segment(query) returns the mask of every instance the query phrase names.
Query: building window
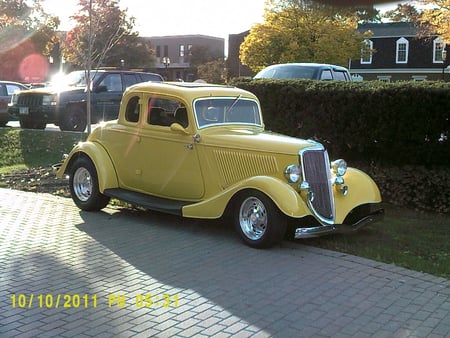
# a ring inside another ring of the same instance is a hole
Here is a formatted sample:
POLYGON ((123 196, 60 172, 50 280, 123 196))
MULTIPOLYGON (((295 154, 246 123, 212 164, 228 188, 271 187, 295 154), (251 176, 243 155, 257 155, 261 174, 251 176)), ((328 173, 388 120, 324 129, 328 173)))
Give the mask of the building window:
POLYGON ((444 41, 437 39, 433 41, 433 63, 443 63, 443 54, 445 49, 445 45, 444 41))
POLYGON ((185 46, 183 45, 179 45, 179 56, 182 57, 185 55, 185 46))
POLYGON ((414 75, 413 77, 412 75, 412 79, 414 82, 418 82, 425 81, 427 80, 427 76, 426 75, 424 76, 420 76, 414 75))
POLYGON ((164 57, 167 57, 168 55, 168 45, 164 45, 164 57))
POLYGON ((156 57, 161 57, 161 46, 157 45, 159 46, 156 46, 156 57))
POLYGON ((396 41, 396 63, 406 63, 408 62, 409 42, 406 38, 402 38, 396 41))
POLYGON ((373 47, 373 41, 367 39, 363 42, 363 46, 361 50, 361 58, 360 63, 363 64, 370 64, 372 63, 373 47))
POLYGON ((188 55, 191 56, 192 55, 192 51, 193 45, 192 44, 188 44, 187 47, 188 55))
POLYGON ((391 76, 377 76, 378 81, 385 82, 391 82, 391 76))

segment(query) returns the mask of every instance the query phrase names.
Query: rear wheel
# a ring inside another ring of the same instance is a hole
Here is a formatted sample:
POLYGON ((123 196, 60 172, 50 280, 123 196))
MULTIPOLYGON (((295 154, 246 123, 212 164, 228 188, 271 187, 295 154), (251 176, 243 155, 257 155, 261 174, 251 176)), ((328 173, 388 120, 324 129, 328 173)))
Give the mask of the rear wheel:
POLYGON ((60 123, 60 129, 63 131, 78 131, 82 132, 86 129, 87 123, 86 111, 81 106, 73 105, 67 108, 66 112, 63 113, 62 119, 60 123))
POLYGON ((97 211, 105 207, 109 202, 110 198, 100 193, 99 188, 97 172, 95 167, 91 160, 83 156, 77 158, 71 167, 70 172, 69 185, 72 198, 77 206, 81 209, 87 211, 97 211))
POLYGON ((287 218, 278 208, 270 198, 261 192, 251 190, 243 193, 238 197, 235 206, 234 214, 235 220, 235 227, 245 244, 255 248, 268 248, 282 241, 287 228, 287 218))

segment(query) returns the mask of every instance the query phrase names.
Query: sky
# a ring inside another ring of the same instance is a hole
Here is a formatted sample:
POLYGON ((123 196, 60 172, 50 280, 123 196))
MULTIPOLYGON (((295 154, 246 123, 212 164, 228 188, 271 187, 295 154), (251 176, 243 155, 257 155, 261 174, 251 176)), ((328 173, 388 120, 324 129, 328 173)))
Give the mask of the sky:
MULTIPOLYGON (((223 38, 227 41, 229 34, 235 34, 243 32, 251 28, 255 23, 263 22, 264 0, 155 0, 120 0, 119 4, 122 9, 128 8, 128 15, 136 18, 135 30, 139 32, 140 36, 154 36, 199 34, 223 38)), ((44 0, 43 4, 46 12, 58 16, 61 22, 60 30, 68 30, 72 27, 68 21, 70 16, 78 11, 78 0, 44 0)))
MULTIPOLYGON (((266 0, 143 0, 120 0, 119 4, 122 9, 128 8, 128 15, 136 18, 135 30, 142 36, 146 37, 151 36, 182 35, 199 34, 223 38, 228 42, 228 35, 240 33, 250 29, 254 24, 263 22, 264 4, 266 0)), ((72 27, 69 21, 69 17, 78 11, 78 0, 43 0, 45 12, 58 16, 61 22, 60 30, 68 30, 72 27)), ((383 10, 395 7, 401 0, 378 7, 383 10)))

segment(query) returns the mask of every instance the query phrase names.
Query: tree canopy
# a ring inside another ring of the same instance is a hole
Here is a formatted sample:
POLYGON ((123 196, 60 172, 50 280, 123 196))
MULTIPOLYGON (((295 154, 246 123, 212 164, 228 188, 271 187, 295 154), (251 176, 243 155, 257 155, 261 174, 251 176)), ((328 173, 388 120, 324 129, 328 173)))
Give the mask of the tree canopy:
MULTIPOLYGON (((94 67, 105 66, 121 66, 124 62, 126 67, 135 67, 143 68, 152 66, 154 63, 153 53, 149 42, 140 38, 137 32, 133 31, 135 21, 134 17, 127 17, 127 10, 119 9, 118 0, 92 0, 91 22, 92 26, 92 53, 91 60, 94 67)), ((79 4, 80 8, 79 12, 72 17, 77 23, 75 27, 67 33, 66 38, 62 47, 64 56, 68 62, 79 67, 85 67, 88 59, 90 12, 90 0, 79 0, 79 4)))
POLYGON ((49 50, 48 46, 49 42, 56 34, 56 29, 59 24, 59 20, 55 17, 49 15, 44 12, 39 0, 34 0, 30 3, 22 0, 0 0, 0 56, 2 60, 0 67, 0 77, 4 79, 20 81, 43 81, 48 75, 48 62, 46 58, 49 54, 49 50))
POLYGON ((420 2, 427 6, 427 9, 424 10, 420 18, 421 23, 425 26, 428 27, 428 31, 439 35, 442 40, 449 44, 450 44, 450 0, 423 0, 420 2))
POLYGON ((360 13, 369 13, 365 11, 358 11, 356 7, 338 7, 309 0, 267 0, 264 16, 264 23, 254 25, 242 44, 240 50, 241 61, 255 71, 259 70, 271 64, 290 62, 316 62, 329 63, 347 66, 349 58, 360 58, 362 42, 367 37, 357 31, 357 26, 361 18, 360 13))

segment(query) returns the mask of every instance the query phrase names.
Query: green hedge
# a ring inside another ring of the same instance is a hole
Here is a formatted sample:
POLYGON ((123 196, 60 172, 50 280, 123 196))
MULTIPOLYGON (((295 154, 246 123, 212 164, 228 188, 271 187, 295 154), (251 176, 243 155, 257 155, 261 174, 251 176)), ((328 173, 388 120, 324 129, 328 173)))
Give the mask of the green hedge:
POLYGON ((448 138, 450 107, 450 84, 439 82, 413 82, 393 83, 371 82, 325 82, 301 80, 257 80, 235 79, 233 85, 253 92, 260 99, 267 129, 302 138, 313 138, 325 144, 333 157, 343 157, 354 160, 371 161, 393 165, 417 164, 424 165, 450 165, 450 142, 448 138))
POLYGON ((450 84, 441 82, 411 82, 393 83, 371 82, 325 82, 302 80, 261 80, 235 79, 231 84, 253 92, 260 100, 267 129, 297 137, 314 139, 324 144, 328 150, 331 158, 345 158, 352 166, 361 168, 370 174, 380 187, 384 201, 417 209, 428 210, 446 213, 450 213, 450 142, 449 138, 450 120, 450 84))

